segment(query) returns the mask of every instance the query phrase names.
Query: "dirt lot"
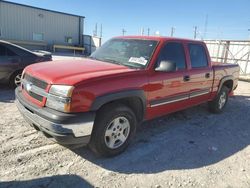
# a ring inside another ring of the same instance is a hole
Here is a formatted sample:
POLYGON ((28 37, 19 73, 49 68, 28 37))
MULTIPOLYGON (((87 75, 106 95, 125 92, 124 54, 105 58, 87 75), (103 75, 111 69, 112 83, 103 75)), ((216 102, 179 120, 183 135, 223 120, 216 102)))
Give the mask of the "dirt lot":
POLYGON ((152 187, 156 188, 167 187, 250 187, 250 83, 240 82, 234 96, 229 101, 224 113, 219 115, 210 114, 207 110, 206 104, 144 123, 138 132, 137 136, 126 152, 116 157, 107 159, 95 157, 87 148, 74 149, 70 150, 52 142, 29 126, 20 115, 14 103, 14 95, 12 90, 0 88, 0 140, 1 144, 0 153, 0 187, 116 187, 152 187))

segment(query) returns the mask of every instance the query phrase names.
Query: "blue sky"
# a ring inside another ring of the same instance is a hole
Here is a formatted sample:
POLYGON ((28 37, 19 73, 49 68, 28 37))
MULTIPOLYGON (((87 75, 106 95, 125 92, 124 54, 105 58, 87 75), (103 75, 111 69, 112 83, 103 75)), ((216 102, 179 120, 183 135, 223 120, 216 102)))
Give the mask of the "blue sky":
POLYGON ((174 37, 193 38, 194 32, 194 26, 198 26, 198 38, 213 39, 227 39, 244 40, 250 38, 250 8, 250 0, 143 0, 91 0, 87 1, 79 0, 11 0, 11 1, 38 7, 65 12, 85 16, 85 34, 92 34, 96 23, 98 23, 98 36, 100 31, 100 26, 102 23, 103 29, 103 38, 106 40, 114 36, 122 35, 122 31, 123 27, 127 31, 126 35, 139 35, 143 27, 145 36, 149 27, 150 29, 150 35, 154 35, 158 30, 162 36, 169 36, 171 31, 171 27, 175 28, 174 37), (206 16, 207 18, 207 29, 205 29, 206 16))

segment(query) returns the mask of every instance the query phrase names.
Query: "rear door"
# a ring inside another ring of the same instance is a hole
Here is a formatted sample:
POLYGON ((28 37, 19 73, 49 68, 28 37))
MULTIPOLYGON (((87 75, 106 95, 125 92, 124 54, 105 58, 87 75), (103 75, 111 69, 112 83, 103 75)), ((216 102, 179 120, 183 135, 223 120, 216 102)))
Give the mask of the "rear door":
POLYGON ((162 48, 155 65, 155 69, 161 61, 168 61, 176 63, 177 70, 172 72, 163 72, 155 71, 149 78, 148 97, 150 105, 148 116, 148 119, 166 114, 167 113, 179 110, 187 107, 189 99, 189 93, 190 89, 188 84, 189 80, 185 79, 185 78, 188 73, 187 64, 184 46, 182 42, 176 41, 167 41, 162 48))
POLYGON ((209 61, 210 57, 208 55, 207 48, 201 43, 197 43, 193 42, 195 43, 188 43, 187 46, 190 64, 190 71, 189 75, 190 79, 189 83, 190 89, 190 103, 193 105, 201 103, 209 99, 213 82, 213 70, 209 61))

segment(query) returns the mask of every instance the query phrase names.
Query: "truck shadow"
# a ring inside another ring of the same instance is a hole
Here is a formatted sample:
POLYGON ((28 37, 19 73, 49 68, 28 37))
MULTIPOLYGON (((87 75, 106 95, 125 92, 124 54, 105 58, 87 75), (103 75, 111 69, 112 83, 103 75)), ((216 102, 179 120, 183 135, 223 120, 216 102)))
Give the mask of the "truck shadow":
POLYGON ((202 105, 147 122, 143 123, 135 139, 128 149, 121 155, 111 158, 103 158, 97 157, 87 149, 81 148, 73 149, 74 152, 93 163, 111 171, 128 174, 133 173, 155 173, 167 170, 194 169, 217 163, 233 155, 246 147, 250 144, 250 96, 236 96, 231 98, 226 108, 224 113, 218 115, 209 113, 206 105, 202 105))
POLYGON ((80 188, 85 187, 83 188, 93 187, 90 183, 80 177, 76 175, 57 175, 55 176, 47 177, 36 179, 29 180, 23 181, 14 181, 4 182, 0 182, 0 187, 17 188, 26 188, 45 187, 56 188, 61 187, 59 188, 73 187, 80 188))
POLYGON ((11 87, 9 87, 5 85, 1 85, 0 83, 0 102, 9 103, 13 103, 15 99, 15 90, 10 88, 11 87))

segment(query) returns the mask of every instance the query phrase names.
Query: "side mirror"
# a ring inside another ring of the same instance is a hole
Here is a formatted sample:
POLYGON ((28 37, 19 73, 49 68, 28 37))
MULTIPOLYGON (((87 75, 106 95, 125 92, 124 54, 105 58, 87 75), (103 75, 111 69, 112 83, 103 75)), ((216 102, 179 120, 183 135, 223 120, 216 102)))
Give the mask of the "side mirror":
POLYGON ((158 67, 155 68, 156 71, 165 72, 171 72, 176 71, 176 63, 169 61, 161 61, 158 67))

